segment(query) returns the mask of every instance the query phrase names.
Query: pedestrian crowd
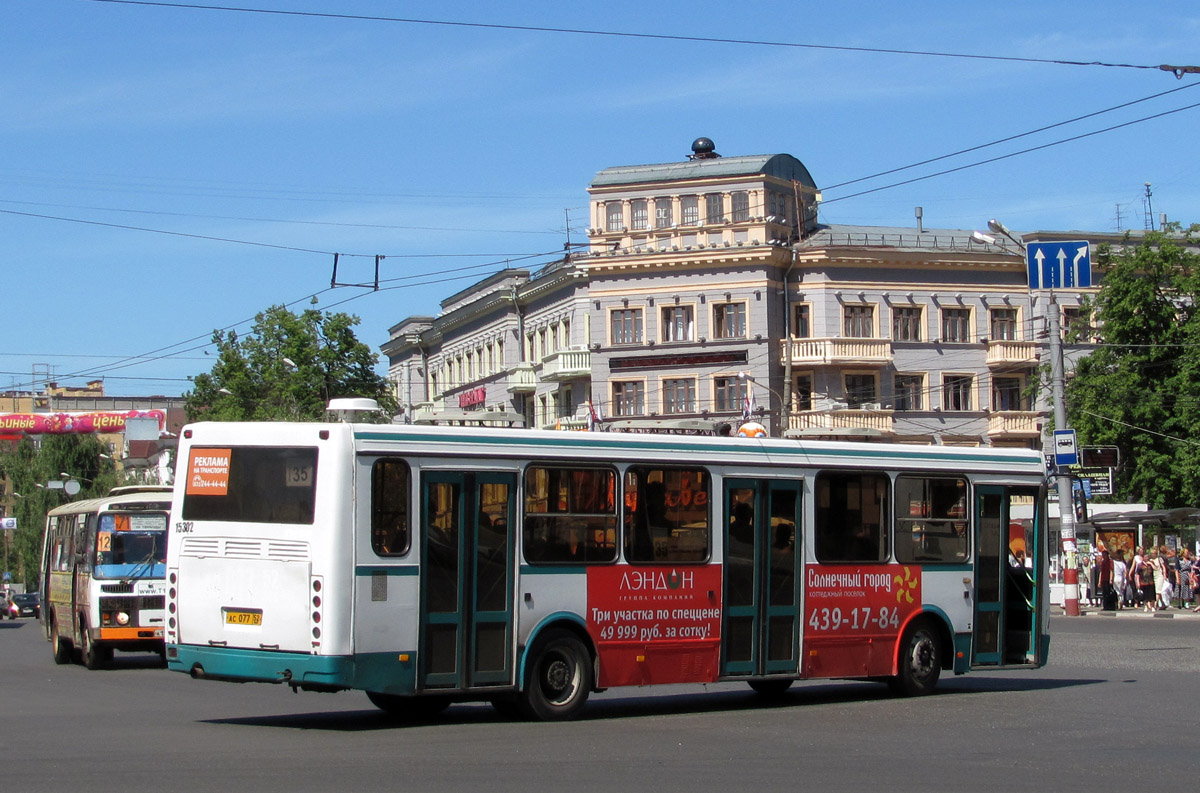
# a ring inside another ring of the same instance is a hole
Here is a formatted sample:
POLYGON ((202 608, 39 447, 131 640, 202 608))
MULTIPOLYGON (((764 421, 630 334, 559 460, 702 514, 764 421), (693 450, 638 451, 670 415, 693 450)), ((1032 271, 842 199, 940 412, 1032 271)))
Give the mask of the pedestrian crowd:
POLYGON ((1175 608, 1200 612, 1200 562, 1190 549, 1181 549, 1178 553, 1167 546, 1144 548, 1139 546, 1130 551, 1111 553, 1099 542, 1094 553, 1082 555, 1080 577, 1082 604, 1113 610, 1140 608, 1146 612, 1175 608))

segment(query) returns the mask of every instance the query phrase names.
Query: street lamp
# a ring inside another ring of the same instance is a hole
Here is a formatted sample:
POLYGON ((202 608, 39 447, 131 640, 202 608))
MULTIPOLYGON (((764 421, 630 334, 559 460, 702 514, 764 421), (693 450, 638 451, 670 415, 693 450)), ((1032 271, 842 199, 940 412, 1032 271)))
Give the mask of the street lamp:
MULTIPOLYGON (((758 380, 748 372, 743 371, 739 371, 737 375, 739 379, 744 380, 762 387, 778 399, 782 408, 786 405, 786 401, 780 393, 766 384, 758 380)), ((784 428, 780 427, 776 434, 781 436, 784 428)))
MULTIPOLYGON (((1064 611, 1067 616, 1080 616, 1077 549, 1074 519, 1072 482, 1069 473, 1060 473, 1057 478, 1057 485, 1060 519, 1060 544, 1065 557, 1062 571, 1064 590, 1064 611)), ((1065 382, 1059 307, 1052 287, 1049 291, 1047 311, 1054 426, 1058 429, 1068 429, 1065 403, 1065 382)), ((988 221, 988 230, 1004 236, 1016 244, 1021 251, 1027 254, 1027 247, 1021 240, 1014 236, 1004 224, 994 218, 988 221)))

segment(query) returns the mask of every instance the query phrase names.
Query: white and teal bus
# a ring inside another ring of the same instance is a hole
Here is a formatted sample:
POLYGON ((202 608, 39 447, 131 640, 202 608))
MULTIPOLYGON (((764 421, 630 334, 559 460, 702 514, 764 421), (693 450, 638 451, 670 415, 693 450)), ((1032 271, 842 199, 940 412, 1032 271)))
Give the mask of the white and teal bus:
POLYGON ((545 720, 577 716, 592 691, 622 686, 743 681, 763 695, 780 694, 798 679, 878 679, 905 696, 930 692, 943 672, 1040 667, 1049 652, 1043 456, 1026 450, 767 439, 341 423, 197 423, 183 429, 169 547, 166 646, 168 667, 201 679, 272 682, 311 691, 364 690, 373 703, 390 712, 429 717, 455 701, 490 701, 501 711, 545 720))
POLYGON ((56 662, 67 663, 77 656, 91 670, 110 662, 114 650, 165 653, 163 632, 165 627, 165 557, 172 488, 159 486, 116 487, 105 497, 74 501, 52 509, 48 514, 42 553, 42 622, 56 662))

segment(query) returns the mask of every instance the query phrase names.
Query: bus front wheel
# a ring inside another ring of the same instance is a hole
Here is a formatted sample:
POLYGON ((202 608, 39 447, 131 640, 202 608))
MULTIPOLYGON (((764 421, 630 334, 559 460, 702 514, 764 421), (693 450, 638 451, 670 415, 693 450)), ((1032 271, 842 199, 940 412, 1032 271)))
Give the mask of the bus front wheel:
POLYGON ((564 630, 552 630, 538 643, 532 656, 526 683, 519 700, 522 710, 527 717, 544 721, 570 720, 578 716, 585 705, 593 684, 591 656, 584 643, 572 633, 564 630))
POLYGON ((931 693, 939 680, 942 661, 942 653, 941 642, 934 626, 926 622, 918 622, 908 626, 900 641, 897 675, 888 680, 889 686, 894 693, 901 696, 919 696, 931 693))
POLYGON ((90 670, 97 670, 103 668, 111 661, 113 656, 111 648, 106 646, 97 646, 90 636, 86 626, 81 626, 80 634, 81 642, 81 659, 86 668, 90 670))

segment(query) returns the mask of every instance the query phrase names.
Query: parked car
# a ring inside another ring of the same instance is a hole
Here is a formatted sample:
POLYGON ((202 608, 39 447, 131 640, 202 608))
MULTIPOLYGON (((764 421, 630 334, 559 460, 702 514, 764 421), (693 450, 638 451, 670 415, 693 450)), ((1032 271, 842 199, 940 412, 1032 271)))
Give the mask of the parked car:
POLYGON ((14 594, 12 600, 12 606, 10 610, 10 618, 14 619, 17 617, 27 617, 40 618, 40 597, 38 593, 26 593, 22 594, 14 594))

